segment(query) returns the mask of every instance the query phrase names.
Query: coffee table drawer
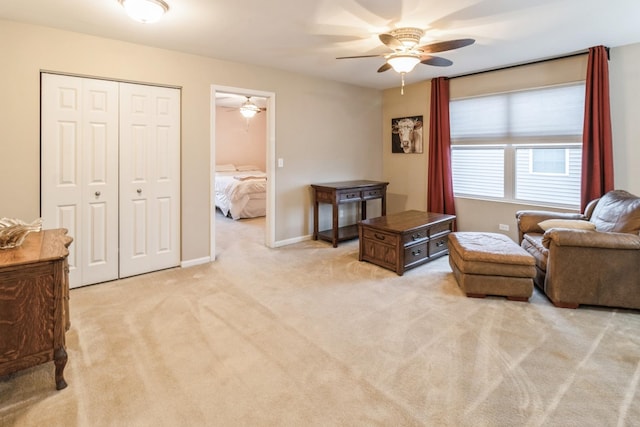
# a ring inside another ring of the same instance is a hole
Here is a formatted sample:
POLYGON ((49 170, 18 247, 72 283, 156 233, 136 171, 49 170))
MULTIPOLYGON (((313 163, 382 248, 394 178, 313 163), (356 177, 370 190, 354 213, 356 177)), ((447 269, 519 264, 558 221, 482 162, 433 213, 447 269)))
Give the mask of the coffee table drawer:
POLYGON ((427 239, 429 233, 427 228, 423 228, 421 229, 415 230, 410 233, 407 233, 403 235, 403 244, 406 245, 414 243, 423 240, 427 239))
POLYGON ((441 236, 436 237, 429 241, 429 258, 437 255, 448 250, 448 233, 441 236))
POLYGON ((388 245, 396 246, 400 237, 396 234, 394 234, 378 230, 374 230, 365 228, 363 230, 363 236, 365 240, 370 240, 377 243, 388 245))
POLYGON ((423 260, 429 256, 428 249, 428 241, 423 243, 415 245, 405 248, 404 252, 404 265, 408 266, 416 262, 423 260))
POLYGON ((447 222, 439 223, 440 224, 435 224, 430 227, 429 228, 429 236, 433 237, 434 236, 441 233, 445 232, 449 232, 453 231, 453 224, 452 220, 447 222))

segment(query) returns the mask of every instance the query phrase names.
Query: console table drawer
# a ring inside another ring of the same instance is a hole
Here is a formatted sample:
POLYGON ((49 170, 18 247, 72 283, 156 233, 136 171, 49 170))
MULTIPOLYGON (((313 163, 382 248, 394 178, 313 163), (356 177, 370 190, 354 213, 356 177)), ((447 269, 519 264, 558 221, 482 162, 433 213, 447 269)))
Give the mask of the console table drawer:
POLYGON ((362 193, 362 198, 364 199, 368 199, 373 198, 373 199, 382 197, 383 193, 382 189, 373 189, 371 190, 364 190, 362 193))
POLYGON ((346 201, 356 201, 361 199, 361 193, 358 191, 353 191, 355 192, 351 192, 339 193, 339 201, 343 202, 346 201))

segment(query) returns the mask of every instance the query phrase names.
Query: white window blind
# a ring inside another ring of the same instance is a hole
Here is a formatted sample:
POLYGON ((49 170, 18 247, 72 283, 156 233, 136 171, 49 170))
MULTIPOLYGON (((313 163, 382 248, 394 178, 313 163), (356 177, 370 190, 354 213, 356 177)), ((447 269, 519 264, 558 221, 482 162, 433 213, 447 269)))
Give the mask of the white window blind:
POLYGON ((452 163, 454 192, 456 196, 488 198, 539 204, 575 207, 579 205, 582 133, 584 109, 584 83, 497 94, 451 101, 450 106, 452 149, 452 163))
POLYGON ((495 198, 504 198, 504 150, 500 147, 465 147, 458 150, 452 150, 452 169, 455 192, 459 195, 477 195, 495 198))

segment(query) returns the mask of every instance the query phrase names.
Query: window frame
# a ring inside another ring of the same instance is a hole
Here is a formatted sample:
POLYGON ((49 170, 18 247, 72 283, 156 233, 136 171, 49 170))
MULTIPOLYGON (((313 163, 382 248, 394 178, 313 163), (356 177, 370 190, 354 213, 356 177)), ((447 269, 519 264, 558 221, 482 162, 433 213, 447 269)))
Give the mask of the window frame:
MULTIPOLYGON (((570 209, 574 209, 580 207, 575 204, 549 203, 551 202, 517 199, 516 194, 517 177, 516 170, 516 150, 523 148, 533 149, 540 148, 562 148, 566 150, 565 165, 566 175, 549 173, 536 173, 537 175, 558 176, 568 176, 569 162, 568 149, 582 148, 582 130, 580 134, 538 135, 515 135, 511 128, 511 123, 507 122, 505 135, 501 136, 466 136, 458 138, 451 137, 451 148, 453 161, 453 151, 457 149, 490 148, 502 148, 504 152, 504 167, 503 171, 504 181, 504 197, 493 197, 474 194, 456 193, 454 187, 454 197, 461 198, 494 201, 537 206, 570 209)), ((556 88, 575 86, 585 88, 585 80, 581 80, 567 83, 537 87, 511 91, 488 93, 474 96, 451 99, 450 102, 494 96, 509 96, 514 93, 531 92, 556 88)), ((505 113, 509 115, 509 106, 505 113)))

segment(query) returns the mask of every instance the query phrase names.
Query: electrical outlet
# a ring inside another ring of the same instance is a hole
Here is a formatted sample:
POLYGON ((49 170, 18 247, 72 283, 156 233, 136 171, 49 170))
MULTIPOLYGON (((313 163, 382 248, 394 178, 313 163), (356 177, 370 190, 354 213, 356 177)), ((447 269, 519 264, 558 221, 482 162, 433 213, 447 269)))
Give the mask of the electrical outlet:
POLYGON ((505 224, 499 224, 499 230, 505 231, 509 231, 510 228, 509 225, 505 224))

